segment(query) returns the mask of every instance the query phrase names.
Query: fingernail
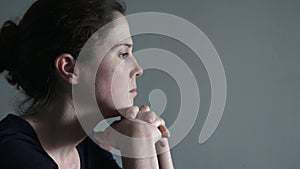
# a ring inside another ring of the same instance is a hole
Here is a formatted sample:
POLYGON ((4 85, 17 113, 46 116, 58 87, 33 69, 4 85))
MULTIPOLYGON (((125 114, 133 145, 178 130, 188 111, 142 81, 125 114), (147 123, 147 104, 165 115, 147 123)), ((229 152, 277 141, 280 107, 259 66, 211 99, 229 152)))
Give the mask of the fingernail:
POLYGON ((142 109, 146 109, 144 110, 142 111, 150 111, 150 109, 147 105, 143 105, 139 108, 142 109))

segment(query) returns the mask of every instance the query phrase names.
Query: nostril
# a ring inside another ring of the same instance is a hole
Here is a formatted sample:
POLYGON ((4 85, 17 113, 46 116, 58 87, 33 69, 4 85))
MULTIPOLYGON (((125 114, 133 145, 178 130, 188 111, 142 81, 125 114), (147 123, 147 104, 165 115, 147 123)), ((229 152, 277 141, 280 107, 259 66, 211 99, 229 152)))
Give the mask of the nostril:
POLYGON ((133 70, 130 74, 131 79, 132 78, 141 76, 143 73, 143 69, 142 69, 139 67, 137 67, 137 68, 133 70))
POLYGON ((136 75, 137 77, 142 75, 143 73, 143 69, 140 68, 140 69, 136 75))

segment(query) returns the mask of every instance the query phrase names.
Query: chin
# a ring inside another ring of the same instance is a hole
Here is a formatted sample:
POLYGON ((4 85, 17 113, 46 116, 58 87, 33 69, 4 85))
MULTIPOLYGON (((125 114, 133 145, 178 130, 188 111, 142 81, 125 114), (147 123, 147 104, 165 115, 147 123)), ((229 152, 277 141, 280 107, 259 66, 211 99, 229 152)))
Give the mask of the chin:
POLYGON ((124 102, 125 99, 122 99, 122 101, 116 100, 115 99, 115 103, 109 102, 102 102, 102 104, 97 103, 99 104, 98 105, 105 120, 106 119, 121 116, 121 114, 125 114, 125 111, 130 107, 134 105, 134 99, 130 99, 124 102))

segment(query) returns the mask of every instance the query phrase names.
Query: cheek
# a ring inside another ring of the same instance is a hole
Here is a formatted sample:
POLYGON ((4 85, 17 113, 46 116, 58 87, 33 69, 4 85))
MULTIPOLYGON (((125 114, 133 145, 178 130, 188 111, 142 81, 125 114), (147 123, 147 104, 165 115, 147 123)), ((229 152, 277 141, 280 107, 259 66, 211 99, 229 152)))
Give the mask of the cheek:
POLYGON ((102 67, 98 71, 96 82, 96 92, 98 103, 101 103, 101 105, 106 107, 110 107, 110 109, 117 109, 126 107, 131 106, 132 103, 128 100, 129 94, 129 88, 130 82, 129 73, 125 66, 123 64, 119 64, 119 66, 114 66, 110 63, 110 67, 102 67))
POLYGON ((111 91, 112 75, 114 73, 110 73, 114 70, 104 69, 100 69, 97 74, 95 86, 96 91, 96 95, 100 97, 101 99, 106 98, 108 98, 109 95, 111 95, 110 92, 111 91))
POLYGON ((120 70, 116 71, 113 75, 111 83, 112 85, 112 89, 114 90, 121 91, 125 89, 128 89, 129 85, 128 87, 129 78, 126 75, 126 74, 125 70, 120 70))
POLYGON ((133 105, 133 99, 129 92, 131 86, 132 88, 131 82, 132 82, 130 78, 130 70, 128 66, 123 61, 123 63, 119 65, 117 69, 115 71, 112 78, 111 89, 113 103, 117 109, 126 108, 133 105))

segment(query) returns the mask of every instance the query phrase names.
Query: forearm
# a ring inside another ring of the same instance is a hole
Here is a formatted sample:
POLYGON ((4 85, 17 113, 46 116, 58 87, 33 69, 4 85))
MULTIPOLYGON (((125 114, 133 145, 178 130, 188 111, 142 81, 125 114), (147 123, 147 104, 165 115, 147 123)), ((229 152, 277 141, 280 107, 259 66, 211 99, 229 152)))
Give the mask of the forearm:
POLYGON ((156 150, 158 155, 157 155, 159 166, 160 169, 174 169, 173 163, 170 150, 169 146, 168 141, 165 137, 163 141, 164 147, 163 145, 162 147, 160 142, 156 143, 156 150))
POLYGON ((134 158, 122 157, 122 159, 123 169, 159 169, 157 157, 138 158, 134 158))
POLYGON ((171 155, 170 151, 165 153, 164 153, 160 155, 158 155, 159 168, 162 169, 174 169, 171 155))
POLYGON ((122 148, 121 152, 122 156, 122 161, 123 169, 159 169, 158 159, 156 155, 156 151, 154 142, 149 144, 145 144, 137 146, 138 145, 132 146, 128 145, 128 146, 122 148))

